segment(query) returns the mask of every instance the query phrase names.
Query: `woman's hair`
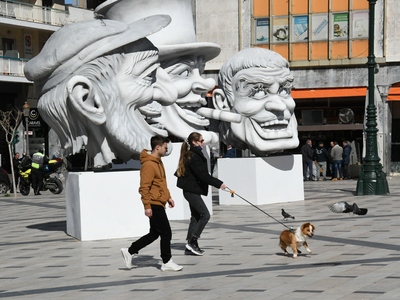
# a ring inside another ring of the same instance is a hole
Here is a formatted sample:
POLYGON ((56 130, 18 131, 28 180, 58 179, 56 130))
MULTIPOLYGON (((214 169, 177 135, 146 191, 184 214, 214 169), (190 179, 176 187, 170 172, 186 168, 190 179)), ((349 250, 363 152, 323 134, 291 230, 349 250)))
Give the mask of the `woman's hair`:
POLYGON ((185 172, 185 165, 190 159, 190 153, 189 155, 190 146, 193 146, 193 142, 198 142, 201 138, 201 134, 197 132, 192 132, 184 142, 182 143, 181 150, 177 172, 178 177, 184 176, 185 172))

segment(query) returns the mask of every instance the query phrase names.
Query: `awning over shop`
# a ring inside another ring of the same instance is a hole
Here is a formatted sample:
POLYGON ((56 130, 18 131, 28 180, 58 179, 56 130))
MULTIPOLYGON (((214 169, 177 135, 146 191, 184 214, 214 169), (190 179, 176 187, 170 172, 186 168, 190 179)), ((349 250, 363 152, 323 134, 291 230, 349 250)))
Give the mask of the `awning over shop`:
MULTIPOLYGON (((304 89, 300 90, 292 89, 292 95, 293 99, 298 99, 333 98, 356 97, 365 97, 367 93, 367 87, 348 87, 344 88, 332 88, 310 89, 304 89)), ((395 83, 397 84, 392 85, 390 89, 388 94, 387 101, 400 101, 400 83, 395 83)))
POLYGON ((367 89, 366 87, 349 87, 345 88, 328 88, 316 89, 292 90, 292 95, 293 99, 304 99, 321 98, 354 97, 365 97, 367 89))
POLYGON ((387 101, 400 101, 400 83, 397 83, 390 88, 389 93, 387 99, 387 101))

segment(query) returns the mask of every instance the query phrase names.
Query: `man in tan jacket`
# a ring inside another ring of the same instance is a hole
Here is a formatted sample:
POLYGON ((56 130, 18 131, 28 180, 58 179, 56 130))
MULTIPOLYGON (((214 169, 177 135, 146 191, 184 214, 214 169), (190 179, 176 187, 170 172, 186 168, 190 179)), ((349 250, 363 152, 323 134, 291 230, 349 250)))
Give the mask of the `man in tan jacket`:
POLYGON ((163 262, 161 268, 162 271, 178 271, 182 270, 182 266, 177 265, 172 259, 171 248, 172 231, 165 210, 166 203, 168 203, 169 207, 173 208, 175 204, 170 194, 167 184, 165 170, 161 158, 167 154, 169 139, 156 135, 151 138, 151 153, 147 150, 142 150, 140 157, 140 161, 142 165, 140 172, 140 185, 139 190, 145 211, 145 215, 149 218, 150 224, 150 228, 149 233, 145 235, 136 241, 128 248, 121 248, 121 252, 125 263, 128 269, 133 268, 132 259, 136 256, 140 250, 153 242, 160 237, 160 241, 161 257, 163 262))

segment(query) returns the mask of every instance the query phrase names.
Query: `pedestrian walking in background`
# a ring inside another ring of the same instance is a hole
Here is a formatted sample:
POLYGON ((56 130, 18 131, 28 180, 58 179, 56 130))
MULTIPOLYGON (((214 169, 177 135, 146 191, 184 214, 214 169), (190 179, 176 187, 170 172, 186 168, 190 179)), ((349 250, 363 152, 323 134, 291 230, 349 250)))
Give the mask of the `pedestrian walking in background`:
POLYGON ((301 150, 303 165, 303 177, 304 181, 313 180, 313 167, 314 155, 314 151, 312 147, 312 142, 309 138, 303 146, 302 146, 301 150))
POLYGON ((320 178, 320 169, 322 169, 322 173, 323 179, 325 182, 327 180, 326 177, 327 164, 329 161, 329 154, 326 148, 324 148, 324 144, 321 140, 314 152, 316 165, 317 170, 316 175, 316 179, 319 180, 320 178))
MULTIPOLYGON (((20 154, 17 152, 14 154, 13 161, 14 179, 16 190, 18 190, 18 186, 20 174, 19 173, 19 168, 21 161, 20 154)), ((14 188, 14 184, 12 184, 11 187, 10 193, 14 193, 13 186, 14 188)))
POLYGON ((175 205, 174 200, 172 199, 167 185, 165 169, 161 159, 168 152, 168 147, 169 139, 156 135, 151 138, 151 153, 147 150, 142 150, 140 157, 141 166, 140 173, 140 185, 139 190, 145 211, 145 215, 149 218, 150 228, 149 233, 132 243, 129 248, 121 248, 122 255, 126 266, 130 269, 134 267, 132 260, 138 254, 140 250, 153 242, 160 237, 160 247, 162 262, 161 271, 178 271, 182 270, 182 266, 177 265, 172 259, 171 248, 172 231, 170 225, 165 209, 166 202, 172 209, 175 205))
POLYGON ((345 180, 350 179, 349 167, 350 161, 351 147, 348 141, 343 141, 343 152, 342 156, 343 160, 343 176, 345 180))
POLYGON ((341 146, 340 147, 336 141, 332 141, 331 144, 332 147, 331 152, 331 156, 333 160, 333 169, 332 180, 343 180, 342 171, 342 161, 343 149, 341 146))
POLYGON ((190 223, 188 228, 185 254, 204 255, 204 251, 199 247, 198 240, 210 218, 210 213, 205 203, 201 197, 201 195, 207 196, 209 185, 222 189, 226 189, 226 185, 220 180, 211 176, 208 171, 207 164, 207 160, 202 151, 204 144, 204 140, 201 134, 193 131, 182 144, 178 167, 175 175, 178 177, 177 182, 177 186, 183 190, 184 197, 188 202, 190 207, 191 215, 190 223))

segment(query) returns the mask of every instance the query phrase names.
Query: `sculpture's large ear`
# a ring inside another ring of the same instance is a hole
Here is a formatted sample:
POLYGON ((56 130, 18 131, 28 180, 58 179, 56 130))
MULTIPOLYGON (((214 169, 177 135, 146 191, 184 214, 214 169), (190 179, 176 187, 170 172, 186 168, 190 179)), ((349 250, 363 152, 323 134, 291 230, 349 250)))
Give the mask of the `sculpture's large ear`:
POLYGON ((212 95, 213 103, 214 107, 220 110, 229 111, 231 110, 231 106, 229 104, 228 100, 223 91, 224 90, 219 89, 215 89, 213 92, 213 97, 212 95))
POLYGON ((71 103, 74 107, 78 113, 80 113, 96 125, 100 125, 106 122, 106 118, 103 107, 97 93, 89 79, 83 76, 76 75, 69 80, 67 84, 67 88, 69 99, 71 103))

